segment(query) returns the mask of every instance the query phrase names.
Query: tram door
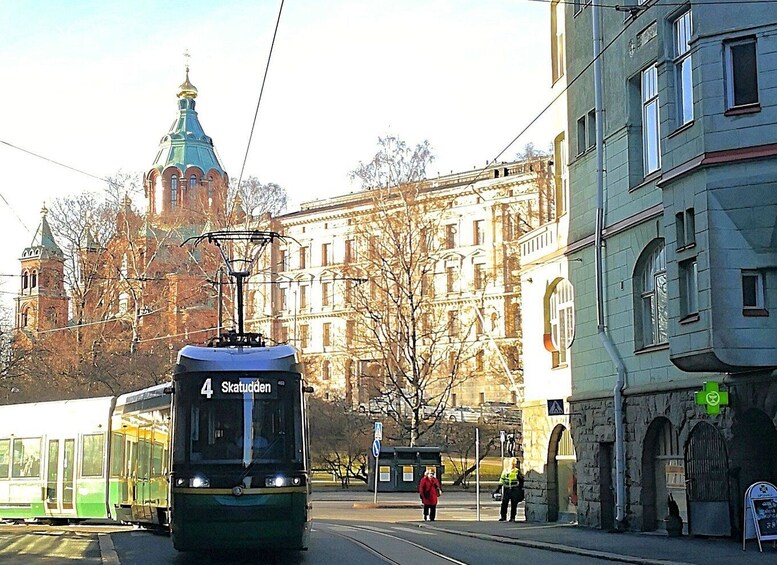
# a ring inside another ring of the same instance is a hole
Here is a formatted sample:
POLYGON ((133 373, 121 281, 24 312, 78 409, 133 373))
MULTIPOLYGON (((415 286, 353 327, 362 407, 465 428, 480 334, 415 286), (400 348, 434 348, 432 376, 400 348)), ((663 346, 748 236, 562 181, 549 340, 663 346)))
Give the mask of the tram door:
POLYGON ((49 516, 75 514, 75 502, 74 498, 75 488, 75 439, 70 438, 66 439, 49 439, 47 449, 46 488, 46 511, 49 516))

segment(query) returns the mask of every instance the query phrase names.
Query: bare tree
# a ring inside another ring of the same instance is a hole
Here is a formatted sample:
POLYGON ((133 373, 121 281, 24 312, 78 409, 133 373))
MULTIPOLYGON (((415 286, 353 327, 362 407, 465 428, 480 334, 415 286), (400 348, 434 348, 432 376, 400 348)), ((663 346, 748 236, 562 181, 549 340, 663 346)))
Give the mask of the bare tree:
POLYGON ((353 411, 342 401, 329 402, 313 396, 309 398, 309 411, 310 425, 316 432, 316 440, 312 447, 313 466, 330 472, 341 481, 343 488, 347 488, 351 478, 366 482, 367 456, 371 442, 372 422, 365 416, 353 411))
POLYGON ((257 178, 252 176, 243 180, 238 187, 237 179, 232 179, 229 191, 230 196, 229 201, 234 203, 237 196, 246 215, 257 218, 269 213, 274 216, 282 212, 286 209, 288 198, 285 189, 275 183, 263 183, 257 178))
POLYGON ((345 273, 355 279, 364 277, 367 283, 354 286, 352 303, 357 323, 356 342, 364 354, 372 358, 379 369, 370 384, 372 395, 381 398, 380 407, 382 412, 397 423, 404 439, 413 447, 443 413, 452 389, 469 375, 461 369, 473 355, 473 344, 467 338, 475 322, 475 316, 462 311, 461 305, 451 310, 435 299, 433 288, 444 242, 441 227, 442 211, 447 208, 453 198, 429 189, 424 181, 426 165, 433 159, 427 141, 412 148, 402 141, 390 137, 379 140, 380 150, 369 164, 362 163, 353 174, 371 194, 370 208, 354 229, 358 259, 345 273))

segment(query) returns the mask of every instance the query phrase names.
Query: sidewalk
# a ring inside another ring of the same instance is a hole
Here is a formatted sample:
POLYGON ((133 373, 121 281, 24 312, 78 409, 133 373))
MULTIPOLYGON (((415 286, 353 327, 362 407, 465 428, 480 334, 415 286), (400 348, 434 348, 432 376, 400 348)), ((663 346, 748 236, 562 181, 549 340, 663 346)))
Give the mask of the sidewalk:
POLYGON ((777 563, 777 548, 773 547, 773 542, 763 542, 763 553, 759 553, 756 540, 749 540, 743 553, 741 542, 728 539, 704 539, 688 537, 669 538, 659 533, 609 533, 599 530, 580 527, 574 524, 551 524, 545 523, 509 522, 443 521, 439 520, 433 523, 417 523, 421 528, 522 546, 590 557, 606 561, 643 564, 696 564, 705 565, 777 563))

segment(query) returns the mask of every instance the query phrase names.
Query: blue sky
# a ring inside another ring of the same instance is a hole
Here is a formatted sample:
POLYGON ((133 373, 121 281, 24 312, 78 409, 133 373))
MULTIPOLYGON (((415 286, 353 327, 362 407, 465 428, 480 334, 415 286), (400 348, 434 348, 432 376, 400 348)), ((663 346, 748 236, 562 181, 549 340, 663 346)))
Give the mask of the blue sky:
MULTIPOLYGON (((293 211, 303 201, 350 192, 348 172, 375 153, 377 137, 390 132, 414 144, 428 138, 437 157, 431 173, 469 170, 495 157, 547 103, 550 85, 549 4, 519 0, 329 0, 286 0, 245 174, 286 187, 293 211)), ((0 139, 97 176, 113 175, 117 170, 142 172, 151 165, 159 142, 175 116, 175 90, 183 79, 183 51, 190 50, 191 80, 199 90, 197 110, 206 133, 213 138, 222 163, 231 176, 239 175, 280 2, 265 0, 235 1, 42 1, 0 0, 0 66, 3 78, 0 102, 0 139)), ((0 247, 0 274, 17 274, 19 254, 32 238, 43 202, 83 190, 101 191, 103 183, 0 144, 0 162, 5 178, 0 187, 0 219, 7 244, 0 247)), ((545 148, 554 134, 543 120, 503 156, 507 161, 530 140, 545 148)), ((0 295, 5 303, 18 286, 16 279, 0 276, 0 295)))

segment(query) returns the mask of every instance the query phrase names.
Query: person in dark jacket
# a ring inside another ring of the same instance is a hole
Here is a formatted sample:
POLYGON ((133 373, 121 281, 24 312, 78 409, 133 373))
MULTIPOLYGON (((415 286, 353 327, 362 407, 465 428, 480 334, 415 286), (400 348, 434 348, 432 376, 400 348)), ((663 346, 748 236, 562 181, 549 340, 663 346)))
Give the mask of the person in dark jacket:
POLYGON ((513 457, 508 460, 507 464, 501 474, 499 482, 503 490, 500 511, 500 516, 499 521, 506 521, 508 502, 510 505, 510 521, 516 521, 517 503, 524 500, 524 478, 519 468, 517 458, 513 457))
POLYGON ((418 491, 423 505, 424 521, 434 521, 436 517, 436 507, 438 502, 438 498, 442 493, 440 483, 436 476, 436 469, 428 469, 420 481, 418 491))

